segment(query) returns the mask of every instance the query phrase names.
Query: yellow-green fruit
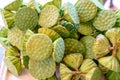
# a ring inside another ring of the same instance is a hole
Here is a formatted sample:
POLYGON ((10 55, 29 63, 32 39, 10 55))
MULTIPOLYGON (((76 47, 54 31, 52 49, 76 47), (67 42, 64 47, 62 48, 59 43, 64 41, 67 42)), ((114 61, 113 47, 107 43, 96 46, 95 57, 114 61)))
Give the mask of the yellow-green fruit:
POLYGON ((76 4, 75 6, 77 10, 79 17, 79 18, 81 22, 85 22, 89 21, 95 17, 97 13, 97 6, 90 0, 79 0, 76 4))
POLYGON ((34 79, 42 80, 40 79, 45 79, 53 76, 56 70, 56 65, 53 59, 51 58, 53 57, 48 57, 50 58, 45 59, 42 61, 38 61, 30 59, 29 62, 29 68, 30 74, 34 77, 36 78, 34 79))
POLYGON ((64 56, 65 47, 64 40, 61 38, 57 38, 59 39, 55 40, 53 44, 54 46, 52 55, 54 60, 59 63, 60 62, 61 62, 64 56))
POLYGON ((73 53, 66 55, 63 60, 67 66, 68 66, 74 69, 74 70, 78 70, 78 69, 81 64, 83 60, 83 58, 82 54, 78 53, 73 53))
POLYGON ((16 28, 17 27, 22 30, 25 31, 28 29, 32 30, 37 26, 38 20, 38 16, 37 12, 30 8, 24 8, 20 9, 16 14, 15 21, 16 28))
POLYGON ((40 61, 45 59, 49 57, 52 53, 53 44, 51 39, 46 35, 44 34, 39 34, 41 33, 37 34, 33 34, 32 37, 31 35, 27 42, 26 45, 26 51, 27 55, 31 58, 29 59, 38 60, 40 61))
POLYGON ((71 80, 72 76, 72 72, 68 67, 61 63, 60 66, 60 76, 61 80, 71 80))
POLYGON ((57 7, 53 5, 48 5, 44 7, 41 12, 39 18, 39 25, 43 26, 41 27, 45 27, 49 28, 55 25, 57 22, 59 15, 59 11, 57 7))
POLYGON ((109 30, 110 29, 115 25, 116 19, 114 12, 107 10, 103 10, 99 12, 97 16, 94 20, 93 24, 96 29, 102 31, 109 30))
POLYGON ((16 0, 12 2, 3 8, 6 10, 13 11, 17 11, 22 4, 23 0, 16 0))
POLYGON ((8 30, 8 40, 12 45, 16 47, 20 50, 22 50, 22 41, 24 33, 24 32, 19 29, 15 27, 13 28, 8 30))
POLYGON ((99 63, 110 70, 117 72, 120 72, 120 66, 119 62, 116 57, 112 56, 106 56, 108 57, 103 57, 99 59, 98 58, 99 63))
POLYGON ((4 62, 10 72, 16 76, 20 75, 22 71, 21 64, 21 62, 19 58, 13 56, 9 56, 4 58, 4 62))
POLYGON ((72 38, 68 38, 64 40, 65 42, 65 54, 76 53, 84 53, 85 52, 85 48, 83 44, 77 40, 72 38))
POLYGON ((49 38, 51 38, 53 42, 57 39, 60 38, 60 35, 56 32, 53 30, 46 28, 39 28, 38 31, 38 33, 46 34, 49 38))
POLYGON ((84 35, 91 35, 93 31, 92 27, 88 24, 86 23, 81 23, 78 27, 78 32, 79 32, 84 35))
POLYGON ((95 67, 97 67, 97 64, 91 59, 84 59, 80 68, 80 71, 85 74, 89 72, 89 71, 95 67))

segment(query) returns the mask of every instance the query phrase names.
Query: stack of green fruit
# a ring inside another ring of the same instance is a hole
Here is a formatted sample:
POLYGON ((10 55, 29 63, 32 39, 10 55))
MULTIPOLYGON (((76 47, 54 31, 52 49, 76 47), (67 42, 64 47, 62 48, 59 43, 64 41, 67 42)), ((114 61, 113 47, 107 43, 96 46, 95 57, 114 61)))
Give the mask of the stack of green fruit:
POLYGON ((62 4, 62 0, 53 0, 43 5, 40 4, 34 0, 30 0, 28 4, 26 5, 23 4, 23 0, 15 0, 15 1, 6 6, 3 11, 4 17, 7 23, 6 27, 2 28, 0 32, 0 41, 4 46, 6 48, 4 61, 9 71, 13 74, 17 76, 21 74, 22 68, 26 68, 35 79, 40 80, 120 80, 120 24, 120 10, 113 12, 109 10, 105 10, 102 4, 101 0, 87 0, 78 0, 75 5, 69 2, 62 4))

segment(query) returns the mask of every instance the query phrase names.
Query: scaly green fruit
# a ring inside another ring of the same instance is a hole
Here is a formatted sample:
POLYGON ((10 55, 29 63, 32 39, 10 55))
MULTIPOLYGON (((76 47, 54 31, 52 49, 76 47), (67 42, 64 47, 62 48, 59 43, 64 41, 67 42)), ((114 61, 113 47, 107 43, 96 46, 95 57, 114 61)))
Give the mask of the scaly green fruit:
POLYGON ((54 60, 59 63, 60 62, 61 62, 64 56, 65 47, 64 40, 61 38, 57 38, 59 39, 55 40, 53 44, 54 46, 52 55, 54 60))
POLYGON ((56 32, 62 37, 64 38, 68 38, 70 34, 70 33, 65 27, 61 25, 56 25, 58 26, 54 26, 52 29, 56 32))
POLYGON ((37 26, 38 20, 38 15, 37 14, 33 9, 29 8, 24 8, 20 9, 16 14, 15 21, 16 28, 17 27, 22 30, 25 31, 28 29, 32 30, 37 26))
POLYGON ((76 53, 82 53, 82 55, 85 51, 85 48, 83 44, 77 40, 76 39, 68 38, 64 40, 65 42, 65 54, 76 53))
POLYGON ((90 36, 85 36, 81 38, 80 41, 82 44, 83 42, 83 46, 84 45, 86 49, 85 54, 85 58, 89 58, 93 59, 94 57, 93 49, 92 49, 95 39, 94 37, 90 36))
POLYGON ((52 53, 53 44, 51 39, 46 35, 44 34, 39 34, 41 33, 37 34, 33 34, 32 37, 31 35, 27 42, 26 45, 26 51, 27 55, 31 58, 29 59, 38 60, 40 61, 45 59, 49 57, 52 53))
POLYGON ((45 27, 49 28, 55 25, 56 24, 59 17, 59 11, 57 7, 53 5, 48 5, 43 8, 39 17, 39 25, 43 26, 41 27, 45 27))
POLYGON ((74 70, 78 70, 78 69, 80 66, 83 60, 83 58, 82 54, 78 53, 73 53, 66 55, 63 60, 67 66, 68 66, 74 69, 74 70))
POLYGON ((85 23, 81 23, 78 27, 78 32, 84 35, 91 35, 93 33, 93 29, 89 24, 85 23))
POLYGON ((95 67, 97 67, 97 64, 91 59, 84 59, 80 68, 80 71, 85 74, 89 72, 89 71, 95 67))
POLYGON ((19 58, 11 56, 6 57, 4 58, 4 62, 10 72, 16 76, 20 75, 22 71, 21 64, 21 62, 19 58))
POLYGON ((110 29, 115 25, 116 19, 114 12, 107 10, 103 10, 99 12, 97 16, 94 20, 93 24, 96 29, 102 31, 109 30, 110 29))
POLYGON ((61 80, 71 80, 72 76, 72 72, 68 67, 61 63, 60 66, 60 76, 61 80))
POLYGON ((111 47, 111 45, 110 45, 108 40, 104 35, 100 34, 96 37, 96 38, 93 44, 93 48, 92 46, 93 50, 93 51, 95 58, 99 58, 104 56, 110 52, 109 47, 111 47))
POLYGON ((86 74, 86 80, 101 80, 102 73, 100 69, 97 67, 96 67, 92 69, 86 74))
POLYGON ((22 4, 23 0, 16 0, 4 7, 5 10, 13 11, 17 11, 22 4))
POLYGON ((15 27, 13 28, 8 30, 8 40, 12 45, 16 47, 20 50, 22 50, 22 40, 24 33, 24 32, 19 29, 15 27))
POLYGON ((57 39, 60 38, 60 35, 56 32, 53 30, 46 28, 39 28, 38 31, 38 33, 46 34, 46 35, 50 37, 48 38, 51 38, 53 42, 57 39))
POLYGON ((96 3, 94 3, 90 0, 79 0, 76 4, 75 6, 78 12, 79 18, 81 22, 86 22, 91 20, 96 16, 97 12, 97 6, 94 4, 96 3))
POLYGON ((98 58, 99 63, 110 70, 117 72, 120 72, 120 65, 116 57, 112 56, 106 56, 108 57, 103 57, 99 59, 98 58))
POLYGON ((51 58, 53 57, 48 57, 50 58, 45 59, 42 61, 38 61, 30 59, 29 62, 29 68, 30 74, 34 77, 36 78, 34 79, 42 80, 40 79, 45 79, 53 76, 56 70, 56 65, 53 59, 51 58))
POLYGON ((65 19, 66 20, 72 23, 79 24, 79 19, 78 14, 76 10, 76 9, 72 3, 68 2, 63 5, 64 15, 63 16, 65 19))

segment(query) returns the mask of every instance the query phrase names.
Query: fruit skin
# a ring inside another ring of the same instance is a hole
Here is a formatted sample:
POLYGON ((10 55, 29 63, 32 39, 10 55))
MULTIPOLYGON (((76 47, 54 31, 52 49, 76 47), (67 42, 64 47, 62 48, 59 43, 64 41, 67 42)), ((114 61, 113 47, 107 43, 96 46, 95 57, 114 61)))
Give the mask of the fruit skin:
POLYGON ((21 62, 19 58, 13 56, 9 56, 4 58, 4 62, 10 72, 16 76, 20 75, 22 71, 21 64, 21 62))
POLYGON ((85 48, 83 44, 77 40, 72 38, 68 38, 64 40, 65 44, 65 54, 75 53, 79 53, 84 54, 85 50, 85 48))
POLYGON ((79 0, 76 4, 75 6, 77 10, 79 17, 80 21, 82 22, 86 22, 91 20, 96 16, 97 12, 97 6, 90 0, 79 0))
POLYGON ((22 4, 23 0, 16 0, 4 7, 5 10, 13 11, 17 11, 22 4))
POLYGON ((96 37, 96 38, 93 44, 92 50, 93 50, 94 55, 96 59, 104 56, 110 52, 109 47, 111 47, 111 45, 110 45, 108 40, 104 35, 100 34, 96 37))
POLYGON ((48 5, 43 8, 39 17, 39 25, 41 25, 43 27, 49 28, 53 26, 57 23, 59 16, 59 12, 57 7, 53 5, 48 5))
POLYGON ((72 76, 72 71, 66 66, 62 63, 60 63, 60 76, 61 80, 71 80, 72 76))
POLYGON ((76 9, 72 3, 68 2, 63 5, 64 15, 63 16, 65 19, 66 20, 72 23, 79 24, 79 19, 78 14, 76 10, 76 9))
POLYGON ((72 53, 67 55, 66 55, 63 60, 68 67, 70 67, 75 70, 79 70, 78 69, 81 64, 83 60, 83 58, 82 54, 78 53, 72 53))
POLYGON ((8 30, 8 39, 9 43, 16 47, 20 50, 22 50, 22 41, 24 33, 24 32, 19 29, 20 28, 13 27, 13 28, 8 30))
POLYGON ((54 46, 52 55, 54 60, 59 63, 61 62, 64 56, 65 47, 64 40, 61 38, 57 38, 59 39, 55 40, 53 44, 54 46))
POLYGON ((115 12, 115 15, 117 19, 116 24, 115 26, 118 27, 120 27, 120 10, 119 10, 115 12))
POLYGON ((36 12, 37 11, 32 10, 34 9, 28 8, 24 8, 20 9, 16 14, 15 21, 16 28, 17 27, 22 30, 25 31, 28 29, 32 30, 37 26, 38 20, 38 16, 36 12))
POLYGON ((46 34, 50 39, 51 37, 51 39, 53 42, 59 38, 60 38, 60 35, 56 32, 53 30, 46 28, 39 28, 38 31, 38 33, 46 34))
POLYGON ((110 70, 111 70, 115 72, 120 72, 120 65, 116 57, 110 56, 106 56, 108 57, 103 57, 99 59, 98 58, 99 63, 110 70), (108 62, 109 62, 109 63, 108 64, 108 62))
POLYGON ((34 77, 39 80, 48 78, 53 76, 56 70, 56 65, 53 59, 51 58, 53 57, 50 57, 42 61, 38 61, 30 59, 29 62, 29 68, 30 74, 34 77))
POLYGON ((93 24, 96 29, 101 31, 105 31, 110 29, 115 25, 116 19, 114 12, 106 10, 103 10, 99 12, 97 16, 94 20, 93 24))
POLYGON ((26 45, 26 51, 27 55, 31 58, 30 59, 41 61, 49 57, 52 53, 53 45, 52 41, 47 35, 43 34, 39 34, 41 33, 37 34, 33 34, 32 37, 31 35, 27 42, 26 45))
POLYGON ((94 59, 95 57, 93 51, 93 49, 92 49, 95 39, 95 38, 91 36, 85 36, 81 38, 80 41, 82 44, 83 42, 83 46, 84 45, 86 49, 85 54, 85 58, 89 58, 94 59))

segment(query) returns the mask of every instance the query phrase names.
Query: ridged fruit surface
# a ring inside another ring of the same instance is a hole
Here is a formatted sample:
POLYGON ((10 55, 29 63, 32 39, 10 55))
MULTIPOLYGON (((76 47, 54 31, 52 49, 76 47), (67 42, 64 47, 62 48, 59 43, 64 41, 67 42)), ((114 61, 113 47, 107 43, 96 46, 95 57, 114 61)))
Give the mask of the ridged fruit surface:
POLYGON ((39 28, 38 31, 39 33, 46 34, 48 36, 50 37, 48 38, 51 38, 53 42, 57 39, 60 38, 60 35, 56 32, 53 30, 46 28, 39 28))
POLYGON ((40 15, 39 18, 39 25, 41 25, 43 27, 49 27, 47 28, 54 26, 57 22, 59 15, 59 11, 57 7, 53 5, 48 5, 46 6, 45 6, 43 10, 42 10, 40 15))
POLYGON ((110 29, 115 25, 116 19, 114 12, 106 10, 103 10, 99 12, 97 16, 94 20, 93 24, 95 28, 101 31, 104 31, 110 29))
POLYGON ((53 59, 57 62, 59 62, 57 63, 61 62, 64 56, 65 47, 64 40, 61 38, 57 38, 59 39, 55 40, 53 44, 54 46, 52 56, 53 54, 53 59))
POLYGON ((34 34, 31 36, 30 37, 27 42, 26 45, 26 51, 27 55, 31 58, 29 59, 38 60, 40 60, 38 61, 43 60, 47 58, 52 54, 52 50, 53 46, 52 41, 47 35, 43 34, 34 34))
POLYGON ((80 0, 75 4, 77 5, 75 5, 78 12, 79 18, 81 22, 85 22, 89 21, 95 17, 97 13, 97 6, 90 0, 80 0))
POLYGON ((20 29, 24 31, 26 31, 28 29, 32 30, 37 26, 38 20, 38 15, 33 9, 29 8, 23 8, 19 10, 16 14, 15 21, 15 25, 20 29))
POLYGON ((8 41, 14 46, 21 50, 22 50, 22 40, 24 33, 24 32, 19 29, 15 27, 13 28, 8 30, 8 41))
POLYGON ((53 76, 55 72, 56 68, 56 65, 53 59, 51 58, 53 57, 50 57, 42 61, 37 61, 30 59, 29 64, 29 68, 30 74, 34 77, 39 80, 48 78, 53 76))

